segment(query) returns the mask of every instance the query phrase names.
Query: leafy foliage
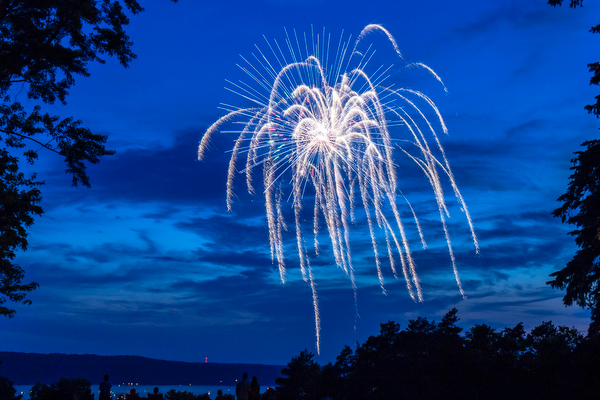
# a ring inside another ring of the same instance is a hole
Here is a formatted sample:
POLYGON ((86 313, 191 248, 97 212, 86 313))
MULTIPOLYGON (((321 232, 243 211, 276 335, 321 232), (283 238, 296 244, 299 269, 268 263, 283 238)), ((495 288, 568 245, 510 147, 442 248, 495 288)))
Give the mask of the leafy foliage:
POLYGON ((51 385, 43 384, 38 382, 32 387, 30 395, 30 400, 65 400, 84 399, 86 395, 91 389, 91 383, 85 379, 80 378, 72 379, 63 378, 58 382, 51 385))
MULTIPOLYGON (((559 197, 558 201, 563 202, 562 206, 553 211, 553 216, 562 218, 562 222, 575 225, 576 229, 568 233, 574 236, 576 243, 580 248, 566 267, 551 274, 554 279, 547 282, 554 288, 566 289, 566 293, 563 299, 565 305, 570 306, 574 302, 579 306, 591 309, 591 322, 587 333, 595 335, 600 334, 600 204, 600 140, 592 140, 584 142, 581 146, 587 146, 586 150, 575 152, 576 157, 571 160, 573 173, 569 178, 570 182, 566 193, 559 197)), ((600 85, 600 62, 588 63, 589 70, 593 75, 590 79, 590 85, 600 85)), ((586 105, 585 109, 600 119, 600 95, 596 95, 596 103, 586 105)), ((583 7, 583 0, 570 0, 570 8, 583 7)), ((563 0, 549 0, 549 4, 553 6, 561 6, 563 0)), ((591 33, 600 33, 600 24, 590 28, 591 33)))
MULTIPOLYGON (((600 62, 588 63, 588 69, 593 75, 590 79, 590 85, 600 85, 600 62)), ((594 104, 586 105, 585 108, 589 113, 594 115, 600 118, 600 94, 595 97, 596 101, 594 104)), ((583 7, 583 0, 570 0, 570 8, 583 7)), ((554 7, 562 5, 563 0, 549 0, 548 3, 554 7)), ((590 33, 600 33, 600 24, 590 28, 590 33)))
POLYGON ((22 301, 26 293, 38 287, 36 283, 26 285, 20 284, 25 274, 19 265, 11 263, 15 256, 15 251, 18 247, 23 250, 27 250, 27 238, 26 227, 30 227, 33 223, 33 215, 41 215, 43 209, 37 204, 41 201, 40 190, 36 187, 42 183, 35 181, 35 175, 28 179, 23 174, 18 172, 18 158, 11 156, 5 149, 0 149, 0 225, 2 229, 0 236, 0 293, 7 297, 0 297, 0 314, 11 317, 15 311, 3 306, 7 299, 13 301, 22 301), (19 190, 23 187, 28 187, 30 190, 19 190))
POLYGON ((315 400, 321 398, 317 393, 319 376, 321 371, 320 365, 313 360, 314 355, 305 349, 299 356, 293 358, 281 372, 282 374, 287 376, 287 378, 282 377, 276 379, 278 399, 289 400, 303 399, 304 400, 315 400))
POLYGON ((575 329, 544 322, 526 334, 522 323, 499 331, 485 324, 475 325, 461 336, 462 329, 455 324, 459 321, 456 309, 451 309, 438 324, 421 317, 411 321, 403 331, 398 323, 391 321, 382 324, 379 335, 370 337, 353 352, 347 345, 337 358, 334 366, 330 363, 322 367, 313 361, 312 354, 305 350, 281 371, 286 377, 277 380, 277 399, 321 399, 330 398, 335 400, 394 399, 572 399, 595 398, 600 388, 600 337, 584 337, 575 329))
POLYGON ((20 400, 24 395, 20 395, 16 396, 16 390, 13 385, 13 382, 4 377, 0 377, 0 400, 20 400))
POLYGON ((170 389, 165 395, 166 400, 197 400, 197 398, 192 392, 182 391, 177 391, 174 389, 170 389))
MULTIPOLYGON (((33 223, 33 217, 41 215, 39 185, 44 184, 33 175, 29 179, 19 172, 20 155, 30 165, 38 159, 38 152, 43 149, 61 155, 66 165, 66 172, 72 175, 72 185, 90 186, 86 168, 87 164, 96 164, 102 156, 111 155, 115 152, 105 148, 106 136, 93 133, 72 117, 63 118, 45 113, 39 104, 29 110, 16 99, 24 93, 30 100, 51 104, 58 100, 65 105, 68 91, 75 82, 75 76, 89 76, 88 66, 90 62, 105 63, 105 56, 116 57, 125 68, 135 58, 130 40, 124 28, 130 21, 119 0, 2 0, 0 4, 0 195, 0 222, 7 222, 0 231, 0 315, 13 316, 15 311, 1 305, 9 301, 23 301, 27 293, 37 287, 36 283, 20 284, 25 274, 19 265, 13 263, 14 250, 27 248, 27 230, 33 223)), ((136 0, 124 0, 125 8, 134 15, 144 10, 136 0)))
MULTIPOLYGON (((575 8, 578 6, 583 6, 583 0, 570 0, 570 8, 575 8)), ((549 0, 548 3, 549 4, 555 7, 558 5, 559 6, 561 6, 563 2, 563 0, 549 0)))
POLYGON ((600 140, 593 140, 582 144, 588 148, 584 151, 578 151, 575 158, 570 161, 575 165, 571 168, 572 172, 567 192, 557 199, 564 204, 559 208, 553 211, 553 215, 562 219, 562 221, 577 227, 568 234, 575 236, 576 243, 580 248, 566 267, 551 274, 554 280, 547 282, 553 287, 566 288, 564 303, 571 306, 573 302, 582 307, 589 307, 592 311, 592 321, 589 332, 595 334, 600 333, 600 190, 600 140))

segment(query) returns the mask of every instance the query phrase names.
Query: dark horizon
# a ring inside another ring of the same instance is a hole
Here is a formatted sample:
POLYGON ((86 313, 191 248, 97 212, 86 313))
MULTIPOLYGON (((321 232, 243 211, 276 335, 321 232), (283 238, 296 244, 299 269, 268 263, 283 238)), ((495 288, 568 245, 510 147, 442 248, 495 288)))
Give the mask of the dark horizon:
POLYGON ((155 359, 137 356, 101 356, 89 354, 81 355, 52 353, 48 354, 9 352, 0 352, 0 376, 6 377, 16 385, 33 385, 38 382, 49 385, 57 382, 62 378, 74 379, 83 378, 91 382, 92 386, 97 385, 105 374, 109 374, 110 378, 115 386, 122 382, 132 382, 143 385, 170 385, 235 386, 243 372, 250 372, 250 376, 256 376, 267 386, 275 386, 275 378, 279 377, 283 365, 264 365, 258 364, 186 362, 155 359))

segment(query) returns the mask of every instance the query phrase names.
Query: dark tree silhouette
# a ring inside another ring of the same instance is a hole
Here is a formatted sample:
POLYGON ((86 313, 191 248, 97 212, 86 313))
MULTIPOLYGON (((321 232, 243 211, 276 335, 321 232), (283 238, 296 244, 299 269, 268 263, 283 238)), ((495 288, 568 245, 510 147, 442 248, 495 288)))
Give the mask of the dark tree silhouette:
MULTIPOLYGON (((38 159, 38 151, 43 149, 61 156, 65 161, 67 173, 71 174, 73 185, 91 186, 85 165, 98 163, 101 157, 115 153, 105 148, 106 136, 93 133, 72 117, 62 118, 42 112, 39 103, 30 112, 16 99, 23 94, 29 99, 52 105, 57 100, 65 104, 68 91, 75 82, 75 76, 89 76, 88 67, 89 62, 105 63, 104 56, 116 57, 125 68, 136 57, 131 48, 132 43, 123 29, 130 21, 119 1, 104 0, 1 0, 0 5, 0 246, 0 315, 12 317, 16 311, 2 305, 9 301, 24 301, 27 293, 37 287, 37 283, 23 284, 24 270, 14 262, 15 250, 27 250, 27 230, 33 223, 33 217, 42 215, 40 187, 44 181, 36 181, 36 174, 26 178, 19 170, 21 158, 31 165, 38 159)), ((124 0, 125 7, 134 15, 144 10, 137 0, 124 0)))
POLYGON ((196 400, 196 396, 191 392, 183 391, 177 391, 174 389, 170 389, 165 395, 166 400, 196 400))
POLYGON ((312 355, 305 350, 299 357, 294 357, 282 373, 290 378, 278 378, 277 399, 299 399, 303 398, 344 400, 431 399, 528 399, 537 400, 596 399, 600 390, 600 337, 584 336, 575 329, 544 322, 526 334, 522 323, 499 330, 484 324, 474 325, 461 337, 462 328, 457 326, 457 309, 451 309, 437 325, 422 317, 409 321, 408 327, 402 331, 395 321, 380 324, 380 334, 370 337, 353 352, 347 345, 337 358, 335 365, 330 363, 321 368, 312 359, 312 355))
POLYGON ((322 398, 319 394, 320 386, 319 388, 321 368, 313 359, 314 355, 305 349, 297 357, 293 357, 286 367, 282 369, 281 373, 288 377, 281 377, 276 379, 277 389, 277 398, 281 400, 316 400, 322 398))
POLYGON ((91 383, 85 379, 80 378, 72 379, 63 378, 60 381, 50 385, 40 383, 36 383, 32 388, 30 394, 30 400, 65 400, 84 399, 86 393, 91 387, 91 383))
MULTIPOLYGON (((554 288, 566 289, 566 293, 563 299, 565 305, 570 306, 574 302, 579 306, 591 309, 591 322, 587 333, 593 335, 600 335, 600 175, 600 140, 591 140, 583 143, 585 150, 575 152, 576 157, 571 160, 573 165, 567 192, 557 199, 564 204, 553 212, 553 216, 561 218, 562 222, 575 225, 576 229, 568 233, 574 236, 576 243, 580 249, 566 267, 551 274, 554 279, 547 282, 554 288)), ((590 85, 600 85, 600 62, 588 63, 589 70, 594 74, 590 79, 590 85)), ((584 106, 588 112, 600 118, 600 95, 596 95, 596 103, 584 106)), ((583 0, 570 0, 570 7, 583 6, 583 0)), ((549 4, 553 6, 561 5, 563 0, 550 0, 549 4)), ((589 29, 593 33, 600 33, 600 24, 589 29)))
MULTIPOLYGON (((262 395, 262 399, 279 400, 305 399, 324 400, 452 399, 461 400, 489 399, 493 400, 518 399, 544 400, 597 399, 600 389, 600 337, 584 336, 574 328, 554 325, 551 321, 542 323, 526 334, 522 323, 499 330, 485 324, 475 324, 462 335, 456 309, 450 309, 438 324, 425 318, 410 320, 407 328, 403 330, 393 321, 381 324, 379 334, 370 337, 354 351, 346 345, 334 363, 328 363, 322 367, 313 359, 314 355, 306 350, 294 357, 281 372, 283 376, 276 380, 277 388, 268 390, 262 395)), ((31 400, 65 400, 84 399, 90 384, 86 379, 63 379, 51 385, 38 383, 31 390, 31 400)), ((206 399, 207 395, 195 396, 190 392, 171 390, 166 395, 166 400, 191 400, 206 399)), ((9 381, 0 377, 0 400, 4 393, 8 393, 8 400, 20 400, 12 394, 14 389, 9 381)))
POLYGON ((567 192, 557 199, 565 204, 553 211, 553 215, 562 219, 562 221, 577 227, 568 234, 575 236, 576 243, 580 248, 564 268, 551 274, 554 279, 548 282, 552 287, 566 289, 566 293, 563 299, 565 305, 572 305, 574 301, 578 306, 590 308, 592 312, 589 334, 598 334, 600 330, 600 219, 600 140, 593 140, 582 144, 588 148, 584 151, 578 151, 572 161, 573 165, 567 192))
MULTIPOLYGON (((590 85, 600 85, 600 62, 594 62, 588 64, 589 71, 594 74, 590 79, 590 85)), ((595 97, 596 101, 594 104, 586 105, 585 108, 589 113, 600 117, 600 94, 595 97)), ((570 0, 569 8, 583 7, 583 0, 570 0)), ((563 0, 549 0, 547 3, 555 7, 563 4, 563 0)), ((600 24, 590 28, 590 33, 600 33, 600 24)))
POLYGON ((16 390, 13 385, 13 382, 4 377, 0 377, 0 400, 20 400, 24 395, 16 395, 16 390))

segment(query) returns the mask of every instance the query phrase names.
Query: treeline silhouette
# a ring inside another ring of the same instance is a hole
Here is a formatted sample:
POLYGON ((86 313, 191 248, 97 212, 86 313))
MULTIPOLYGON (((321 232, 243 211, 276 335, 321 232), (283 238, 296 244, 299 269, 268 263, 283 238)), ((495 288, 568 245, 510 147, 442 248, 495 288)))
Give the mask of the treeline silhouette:
MULTIPOLYGON (((31 400, 94 400, 96 394, 92 394, 92 385, 88 380, 81 378, 70 379, 66 378, 62 378, 57 382, 50 385, 39 383, 33 385, 27 398, 31 400)), ((169 400, 211 400, 209 393, 195 395, 191 392, 183 391, 177 391, 172 389, 164 394, 164 399, 169 400)), ((6 378, 0 376, 0 400, 21 400, 24 395, 17 395, 12 382, 6 378)), ((144 400, 155 399, 158 397, 140 397, 138 393, 133 395, 125 394, 116 395, 116 393, 113 398, 117 400, 144 400)), ((233 400, 234 396, 228 394, 221 397, 224 400, 233 400)), ((160 394, 160 399, 163 399, 163 394, 160 394)))
MULTIPOLYGON (((304 350, 281 370, 282 377, 276 378, 277 387, 262 394, 262 400, 320 400, 329 398, 333 400, 428 399, 526 399, 530 400, 575 399, 600 399, 600 337, 580 334, 576 329, 544 322, 527 333, 521 323, 499 331, 485 324, 475 325, 465 332, 458 325, 457 309, 453 308, 445 314, 438 324, 421 317, 410 321, 405 329, 393 321, 382 323, 378 336, 371 336, 362 344, 357 344, 355 350, 346 345, 334 362, 321 366, 314 361, 314 354, 304 350)), ((52 387, 38 384, 33 387, 31 400, 84 400, 84 396, 77 395, 90 388, 88 380, 64 379, 52 387)), ((19 400, 10 381, 0 377, 0 400, 19 400)), ((209 395, 196 396, 176 392, 167 394, 167 400, 207 400, 209 395)))
POLYGON ((291 360, 281 373, 286 376, 277 380, 276 399, 281 400, 303 399, 310 400, 330 398, 334 400, 427 399, 600 399, 600 337, 583 337, 576 329, 544 322, 526 334, 522 324, 499 331, 485 324, 475 325, 461 336, 462 328, 455 325, 459 319, 455 308, 447 313, 438 324, 421 317, 410 321, 405 329, 393 321, 381 324, 380 335, 370 337, 354 351, 347 345, 333 363, 321 366, 313 360, 314 355, 305 350, 291 360))

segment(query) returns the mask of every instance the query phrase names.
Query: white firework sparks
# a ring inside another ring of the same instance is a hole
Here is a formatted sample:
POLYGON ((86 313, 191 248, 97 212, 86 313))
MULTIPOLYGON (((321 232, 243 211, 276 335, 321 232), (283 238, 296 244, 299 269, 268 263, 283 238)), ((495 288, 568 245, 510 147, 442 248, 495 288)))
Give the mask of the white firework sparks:
MULTIPOLYGON (((431 99, 419 91, 384 85, 387 70, 368 75, 364 69, 374 52, 368 49, 363 55, 357 49, 367 34, 376 31, 384 33, 401 61, 402 56, 392 35, 380 25, 365 26, 351 50, 350 39, 344 43, 341 38, 333 61, 329 64, 330 36, 312 34, 312 52, 306 38, 299 40, 295 30, 292 37, 286 32, 285 52, 277 42, 266 41, 276 61, 272 62, 259 50, 255 57, 260 69, 242 57, 245 63, 240 67, 255 84, 231 83, 231 90, 257 105, 251 108, 224 107, 228 112, 205 132, 198 149, 198 160, 203 159, 212 135, 228 121, 243 122, 243 129, 235 132, 238 136, 230 159, 227 182, 227 207, 231 211, 234 195, 233 184, 238 160, 245 157, 245 175, 249 192, 254 193, 252 171, 262 168, 264 192, 272 260, 278 264, 281 281, 285 282, 285 267, 283 233, 287 228, 281 204, 287 198, 292 202, 298 254, 303 279, 309 283, 312 291, 318 352, 320 352, 320 321, 316 286, 303 230, 302 215, 307 202, 311 202, 314 251, 319 254, 320 221, 324 221, 331 242, 336 263, 350 278, 356 300, 356 287, 350 245, 350 224, 354 220, 355 206, 361 209, 368 225, 379 282, 385 294, 385 290, 376 228, 382 230, 385 237, 385 252, 395 276, 403 274, 409 295, 416 301, 423 301, 421 287, 398 205, 398 197, 407 204, 415 222, 423 247, 425 243, 417 217, 411 205, 399 191, 396 167, 393 157, 395 144, 389 131, 403 129, 408 133, 408 146, 399 147, 401 152, 420 167, 428 179, 436 200, 456 282, 461 295, 465 296, 457 269, 446 221, 449 215, 441 183, 441 176, 447 178, 466 216, 477 253, 479 249, 469 212, 457 186, 436 131, 448 132, 442 117, 431 99), (426 104, 428 114, 435 115, 435 120, 430 122, 416 102, 426 104), (426 136, 436 141, 430 148, 426 136), (312 195, 304 196, 308 189, 312 195), (442 156, 436 157, 433 150, 442 156)), ((435 72, 424 64, 417 63, 409 65, 422 68, 441 83, 435 72)))

